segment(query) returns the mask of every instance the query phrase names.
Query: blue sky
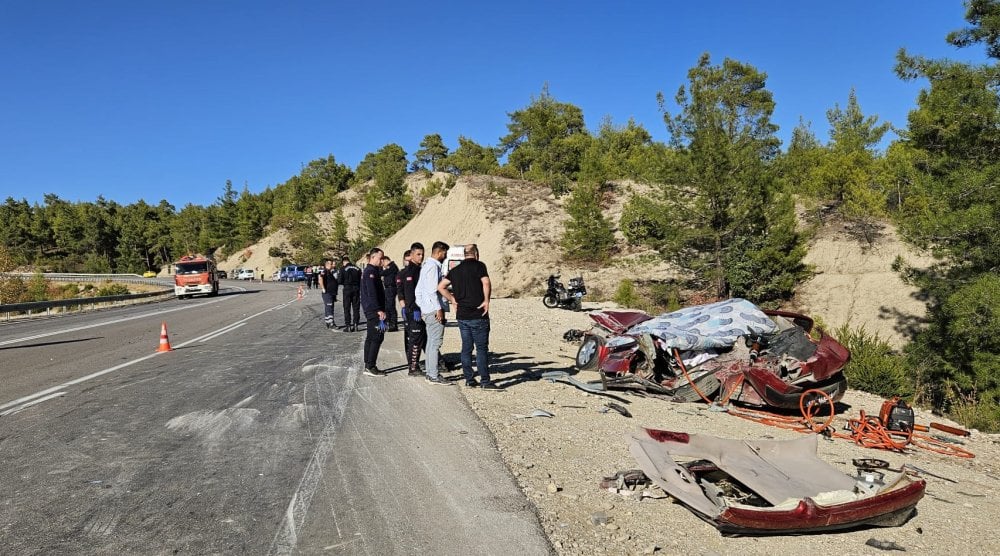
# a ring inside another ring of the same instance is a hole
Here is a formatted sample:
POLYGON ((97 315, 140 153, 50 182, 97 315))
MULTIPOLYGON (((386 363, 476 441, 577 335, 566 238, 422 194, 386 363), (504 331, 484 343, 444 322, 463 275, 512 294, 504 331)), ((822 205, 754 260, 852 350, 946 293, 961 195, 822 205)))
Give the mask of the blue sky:
POLYGON ((959 0, 910 0, 813 2, 800 0, 668 2, 664 1, 476 1, 270 2, 245 0, 196 2, 74 1, 0 2, 0 200, 9 196, 40 202, 46 192, 73 201, 92 201, 99 195, 126 205, 135 201, 210 204, 220 195, 227 179, 256 192, 286 180, 310 160, 330 154, 353 167, 368 153, 394 141, 412 153, 427 133, 440 133, 452 149, 460 134, 489 145, 506 133, 507 113, 526 106, 546 82, 554 98, 582 107, 589 129, 596 130, 604 115, 623 125, 631 116, 660 140, 668 139, 655 99, 658 90, 671 99, 702 52, 709 51, 716 63, 729 56, 766 71, 777 105, 774 118, 785 141, 801 115, 825 141, 827 108, 844 103, 852 86, 864 111, 903 127, 922 83, 903 83, 891 72, 899 47, 927 56, 982 61, 982 48, 958 50, 943 42, 947 32, 965 25, 959 0))

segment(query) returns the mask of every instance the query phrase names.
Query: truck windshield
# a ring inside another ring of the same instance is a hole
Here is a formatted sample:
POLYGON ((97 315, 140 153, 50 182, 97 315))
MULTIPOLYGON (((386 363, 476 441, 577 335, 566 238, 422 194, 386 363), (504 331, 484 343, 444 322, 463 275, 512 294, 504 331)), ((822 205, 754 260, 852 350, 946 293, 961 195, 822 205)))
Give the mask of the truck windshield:
POLYGON ((182 263, 176 264, 176 274, 197 274, 207 272, 207 263, 203 262, 197 263, 182 263))

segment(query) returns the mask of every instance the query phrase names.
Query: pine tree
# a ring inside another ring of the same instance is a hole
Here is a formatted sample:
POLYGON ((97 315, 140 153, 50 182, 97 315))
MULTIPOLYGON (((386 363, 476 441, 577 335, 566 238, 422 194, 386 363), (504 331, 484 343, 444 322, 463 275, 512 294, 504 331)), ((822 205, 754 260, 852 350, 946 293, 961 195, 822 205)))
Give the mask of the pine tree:
POLYGON ((600 186, 593 182, 579 182, 572 191, 565 207, 570 219, 566 220, 562 243, 564 254, 569 258, 597 262, 606 262, 611 256, 610 250, 614 243, 614 237, 610 224, 605 216, 601 202, 602 193, 600 186))

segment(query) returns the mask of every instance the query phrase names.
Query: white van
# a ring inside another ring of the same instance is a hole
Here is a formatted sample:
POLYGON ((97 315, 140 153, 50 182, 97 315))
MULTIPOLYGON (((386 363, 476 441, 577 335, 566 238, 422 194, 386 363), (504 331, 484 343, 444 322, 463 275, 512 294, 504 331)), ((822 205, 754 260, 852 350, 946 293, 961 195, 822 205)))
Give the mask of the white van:
POLYGON ((453 245, 448 249, 445 260, 443 264, 443 273, 446 275, 453 268, 464 260, 464 244, 462 245, 453 245))
POLYGON ((253 280, 255 277, 255 273, 253 269, 239 269, 236 274, 235 278, 239 280, 253 280))

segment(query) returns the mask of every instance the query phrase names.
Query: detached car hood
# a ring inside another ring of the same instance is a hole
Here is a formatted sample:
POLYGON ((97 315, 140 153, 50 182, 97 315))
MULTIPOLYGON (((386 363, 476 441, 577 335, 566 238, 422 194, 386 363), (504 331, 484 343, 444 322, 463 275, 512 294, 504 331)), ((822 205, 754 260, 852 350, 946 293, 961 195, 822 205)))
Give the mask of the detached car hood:
POLYGON ((648 429, 643 429, 629 436, 630 450, 644 473, 667 493, 726 535, 798 534, 850 528, 860 526, 899 526, 907 520, 924 493, 925 483, 902 474, 893 483, 874 489, 859 485, 858 479, 848 476, 816 457, 817 436, 811 435, 787 441, 725 439, 704 435, 648 429), (721 472, 753 492, 763 503, 747 506, 728 498, 707 478, 699 476, 677 460, 698 460, 710 462, 713 471, 721 472))

